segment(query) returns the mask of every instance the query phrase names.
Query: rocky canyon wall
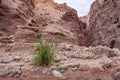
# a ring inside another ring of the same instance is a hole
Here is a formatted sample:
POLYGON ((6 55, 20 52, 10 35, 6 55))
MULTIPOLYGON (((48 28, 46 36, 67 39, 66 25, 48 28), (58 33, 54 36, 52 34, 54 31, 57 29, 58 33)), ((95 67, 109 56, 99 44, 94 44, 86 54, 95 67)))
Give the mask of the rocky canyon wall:
POLYGON ((90 11, 88 15, 89 15, 89 23, 88 27, 91 29, 88 29, 89 31, 88 37, 89 45, 103 45, 108 46, 112 48, 114 48, 115 47, 120 49, 120 0, 96 0, 92 5, 90 11))
POLYGON ((0 0, 0 42, 6 43, 13 42, 13 34, 14 36, 14 40, 18 39, 19 38, 24 39, 25 37, 29 38, 30 35, 34 36, 33 34, 34 32, 29 29, 33 28, 31 26, 35 27, 36 25, 36 24, 33 18, 34 14, 35 13, 31 10, 35 7, 35 3, 34 0, 0 0))
POLYGON ((77 12, 76 10, 67 6, 66 3, 60 4, 55 3, 53 0, 36 0, 36 6, 34 10, 35 16, 36 21, 39 26, 39 29, 42 30, 43 37, 46 41, 50 41, 54 39, 54 37, 56 42, 57 40, 57 43, 66 42, 73 44, 82 45, 86 44, 84 43, 86 42, 81 42, 86 40, 81 40, 85 38, 80 39, 79 34, 81 34, 82 37, 83 36, 81 31, 80 33, 80 28, 84 25, 83 24, 80 20, 79 22, 79 16, 78 18, 77 12))
POLYGON ((43 32, 43 38, 47 41, 49 41, 55 38, 58 43, 62 42, 66 42, 83 46, 88 46, 92 45, 94 46, 99 45, 103 45, 108 46, 112 48, 115 47, 120 49, 120 4, 119 6, 120 2, 119 0, 96 0, 92 5, 89 14, 86 16, 84 16, 79 19, 78 14, 77 16, 77 11, 69 7, 68 7, 66 3, 60 4, 55 3, 53 0, 0 0, 0 42, 4 43, 15 42, 35 42, 37 38, 37 35, 40 30, 43 32))
POLYGON ((67 41, 65 42, 81 45, 85 45, 85 41, 82 33, 80 30, 83 25, 81 21, 80 22, 77 13, 77 11, 69 7, 64 3, 65 4, 58 4, 56 3, 52 0, 0 0, 0 42, 8 43, 9 42, 31 42, 35 40, 33 39, 37 39, 37 35, 39 30, 42 30, 44 39, 47 41, 49 41, 53 39, 55 37, 57 37, 57 42, 62 42, 67 41))

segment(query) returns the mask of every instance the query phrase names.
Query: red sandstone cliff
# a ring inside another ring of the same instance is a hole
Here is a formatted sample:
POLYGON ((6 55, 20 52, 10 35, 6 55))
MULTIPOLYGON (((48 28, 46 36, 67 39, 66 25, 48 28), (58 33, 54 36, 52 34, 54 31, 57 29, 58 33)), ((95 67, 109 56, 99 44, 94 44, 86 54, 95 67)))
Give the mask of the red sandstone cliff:
POLYGON ((93 45, 103 45, 108 46, 112 48, 115 47, 120 48, 120 32, 119 28, 120 24, 120 19, 119 15, 120 11, 120 5, 119 7, 120 1, 118 0, 96 0, 92 5, 90 11, 88 15, 83 17, 79 20, 76 10, 73 9, 69 7, 64 3, 65 4, 58 4, 53 2, 55 1, 51 0, 22 0, 18 1, 10 0, 12 1, 6 0, 0 0, 0 42, 8 43, 9 42, 31 42, 36 41, 38 32, 40 30, 44 31, 43 32, 43 37, 48 41, 52 40, 55 37, 57 37, 57 41, 60 42, 66 42, 75 44, 88 46, 93 45))
POLYGON ((34 11, 35 13, 35 17, 37 24, 38 22, 39 28, 42 28, 44 40, 45 38, 48 41, 52 40, 55 37, 58 43, 61 42, 66 42, 79 45, 84 45, 85 43, 84 37, 82 40, 82 38, 80 39, 79 35, 80 33, 82 37, 83 35, 81 31, 81 26, 82 28, 83 24, 80 20, 79 22, 79 18, 77 14, 77 11, 69 7, 64 3, 65 4, 60 4, 54 3, 52 0, 48 1, 44 0, 41 0, 37 1, 36 7, 34 11))
POLYGON ((30 42, 37 38, 37 35, 38 31, 42 29, 44 39, 48 40, 49 41, 53 39, 53 37, 57 36, 58 40, 58 42, 62 42, 65 41, 70 43, 84 45, 85 43, 84 44, 81 40, 80 42, 79 34, 81 33, 81 37, 82 35, 81 31, 80 33, 81 26, 83 26, 82 22, 80 21, 77 15, 77 11, 69 7, 65 4, 58 4, 53 2, 55 1, 51 0, 32 0, 26 1, 28 0, 15 1, 11 0, 11 1, 6 0, 2 0, 0 4, 0 15, 1 13, 0 20, 0 29, 1 37, 0 42, 4 42, 3 40, 3 39, 7 40, 5 42, 9 42, 8 38, 9 39, 13 38, 14 41, 21 42, 30 42))
POLYGON ((89 14, 89 25, 88 25, 90 29, 89 28, 88 40, 90 43, 90 45, 103 45, 108 46, 112 48, 115 47, 120 49, 120 0, 97 0, 92 4, 89 14))
POLYGON ((33 18, 34 14, 35 13, 31 10, 35 7, 35 3, 34 0, 19 0, 21 1, 17 0, 0 0, 0 42, 6 43, 11 42, 13 42, 13 34, 14 36, 14 40, 16 40, 16 39, 21 37, 21 39, 27 38, 28 40, 29 36, 32 36, 34 39, 35 35, 34 32, 35 34, 35 32, 28 29, 32 29, 32 27, 36 27, 36 23, 35 23, 33 18), (21 28, 26 28, 26 30, 24 29, 21 28))

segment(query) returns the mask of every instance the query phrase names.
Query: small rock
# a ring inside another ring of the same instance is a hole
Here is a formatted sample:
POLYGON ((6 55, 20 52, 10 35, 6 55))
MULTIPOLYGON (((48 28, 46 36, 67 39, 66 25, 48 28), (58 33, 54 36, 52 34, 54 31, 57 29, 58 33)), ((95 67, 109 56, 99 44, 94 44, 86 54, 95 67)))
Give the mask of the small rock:
POLYGON ((53 70, 57 69, 57 66, 51 66, 50 68, 53 70))
POLYGON ((60 65, 57 70, 61 72, 65 72, 63 71, 67 70, 68 66, 66 65, 60 65))
POLYGON ((80 64, 73 64, 76 62, 72 63, 71 63, 67 66, 72 68, 79 67, 80 64))
POLYGON ((17 66, 13 66, 15 67, 8 67, 4 72, 0 74, 0 77, 9 77, 7 76, 12 77, 19 77, 20 76, 22 72, 21 73, 21 68, 17 66))
POLYGON ((21 57, 19 56, 15 56, 13 60, 16 61, 22 60, 21 59, 21 57))
POLYGON ((115 79, 113 80, 120 80, 120 72, 117 72, 114 76, 115 79))
POLYGON ((57 62, 59 62, 61 60, 61 56, 57 54, 56 53, 54 61, 57 62))
POLYGON ((64 50, 71 51, 71 46, 66 44, 64 48, 66 49, 64 50))
POLYGON ((23 67, 25 64, 26 63, 16 63, 13 65, 23 67))
POLYGON ((82 71, 88 71, 89 70, 89 66, 87 65, 80 65, 79 70, 82 71))
POLYGON ((63 77, 63 76, 59 71, 53 70, 53 72, 52 72, 55 77, 63 77))
POLYGON ((52 72, 52 70, 48 68, 44 68, 43 70, 42 68, 42 73, 50 75, 52 72))
POLYGON ((77 70, 77 67, 75 67, 70 70, 75 71, 77 70))

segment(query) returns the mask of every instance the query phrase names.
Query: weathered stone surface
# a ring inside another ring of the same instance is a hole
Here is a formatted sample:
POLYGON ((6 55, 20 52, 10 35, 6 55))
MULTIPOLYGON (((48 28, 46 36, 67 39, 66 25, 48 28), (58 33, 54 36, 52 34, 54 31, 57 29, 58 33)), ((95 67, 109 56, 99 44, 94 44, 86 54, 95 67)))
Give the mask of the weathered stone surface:
POLYGON ((88 35, 88 40, 90 40, 89 44, 92 45, 105 45, 110 47, 113 48, 115 47, 120 49, 120 28, 119 30, 120 26, 120 0, 97 0, 92 4, 91 9, 89 13, 89 25, 90 29, 88 35))
MULTIPOLYGON (((8 36, 13 35, 12 41, 15 42, 27 42, 25 41, 30 42, 37 38, 37 32, 38 34, 39 30, 42 30, 44 39, 47 41, 53 40, 52 39, 56 36, 60 39, 56 42, 60 42, 67 41, 65 42, 81 45, 85 45, 86 43, 85 44, 86 38, 84 41, 84 37, 82 38, 79 36, 84 36, 81 31, 83 24, 79 19, 78 14, 77 16, 77 11, 69 7, 65 4, 58 4, 56 3, 52 0, 28 0, 30 1, 24 0, 17 1, 11 0, 12 1, 6 0, 2 0, 0 4, 0 36, 8 36), (24 29, 23 32, 25 32, 25 33, 18 33, 18 29, 19 31, 20 29, 24 29), (26 30, 30 32, 32 32, 29 37, 27 33, 26 35, 26 31, 26 30), (28 40, 26 39, 31 38, 28 40), (24 37, 19 37, 22 36, 24 37)), ((12 39, 6 39, 4 43, 9 42, 12 39)), ((0 40, 0 42, 2 42, 3 44, 3 40, 0 40)))
POLYGON ((79 70, 82 71, 88 71, 89 70, 89 66, 87 65, 80 65, 79 70))
POLYGON ((83 24, 80 20, 79 22, 79 18, 77 14, 77 11, 69 7, 65 4, 60 4, 54 3, 51 1, 45 1, 45 0, 41 2, 41 1, 42 0, 38 1, 42 3, 37 4, 35 10, 35 17, 36 21, 38 24, 43 33, 43 37, 47 42, 48 40, 48 42, 54 38, 57 43, 65 42, 79 45, 83 45, 84 42, 81 41, 87 41, 85 40, 81 40, 79 36, 80 33, 82 37, 83 36, 81 30, 80 30, 83 25, 83 24))
POLYGON ((12 67, 8 67, 4 72, 0 74, 0 77, 19 77, 22 73, 21 68, 16 66, 12 67))
POLYGON ((34 31, 25 29, 17 29, 15 33, 14 34, 14 40, 20 42, 30 42, 34 41, 37 37, 37 35, 34 31))
POLYGON ((120 72, 117 72, 114 76, 115 79, 113 80, 119 80, 120 78, 120 72))
MULTIPOLYGON (((26 0, 1 0, 0 3, 0 29, 1 37, 9 37, 10 35, 14 35, 15 31, 19 28, 28 26, 29 27, 33 26, 35 27, 36 25, 33 19, 34 13, 33 11, 32 11, 35 6, 35 4, 34 0, 28 0, 30 1, 26 0)), ((6 39, 4 43, 7 43, 11 42, 11 39, 6 39)), ((1 39, 0 42, 2 42, 3 44, 3 41, 1 39)))
POLYGON ((43 68, 42 71, 42 73, 50 75, 51 73, 52 75, 52 70, 48 68, 43 68))
POLYGON ((55 77, 63 77, 63 76, 59 71, 53 70, 53 72, 52 72, 55 77))
POLYGON ((55 54, 54 62, 55 60, 55 62, 59 62, 61 60, 61 56, 57 54, 55 54))

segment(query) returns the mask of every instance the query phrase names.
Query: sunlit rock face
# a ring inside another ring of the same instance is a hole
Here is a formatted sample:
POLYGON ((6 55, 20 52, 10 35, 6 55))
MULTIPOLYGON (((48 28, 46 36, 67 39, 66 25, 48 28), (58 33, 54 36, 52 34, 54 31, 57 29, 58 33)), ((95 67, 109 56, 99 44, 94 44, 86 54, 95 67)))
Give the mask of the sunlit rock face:
POLYGON ((35 0, 35 3, 38 4, 42 3, 47 4, 53 4, 54 6, 54 3, 55 5, 54 0, 35 0))
POLYGON ((0 38, 1 36, 0 42, 6 42, 4 43, 8 42, 12 42, 9 40, 13 39, 13 35, 21 28, 22 30, 22 28, 27 29, 31 28, 31 26, 34 26, 35 28, 36 24, 33 18, 34 14, 35 13, 31 10, 35 7, 34 0, 0 0, 0 38), (7 40, 6 41, 2 39, 7 38, 7 40))
POLYGON ((90 26, 88 37, 89 42, 90 40, 89 44, 92 45, 106 45, 112 48, 115 47, 120 49, 120 0, 97 0, 92 4, 89 14, 89 28, 90 26))
POLYGON ((34 11, 35 13, 35 17, 36 21, 38 24, 40 29, 42 29, 43 38, 47 41, 49 41, 55 38, 55 41, 58 43, 65 42, 79 45, 83 45, 86 43, 82 41, 85 41, 83 37, 82 38, 79 36, 85 36, 82 33, 81 28, 83 25, 84 24, 80 21, 79 20, 79 16, 78 18, 77 12, 76 10, 67 6, 66 3, 60 4, 56 4, 58 3, 53 2, 53 0, 36 0, 36 7, 34 11))
POLYGON ((81 45, 85 45, 86 43, 84 39, 84 34, 82 34, 82 28, 83 24, 79 19, 78 14, 77 16, 77 11, 69 7, 64 3, 65 4, 58 4, 56 3, 52 0, 9 0, 0 0, 0 35, 1 37, 0 42, 21 42, 30 42, 35 40, 33 39, 37 39, 37 35, 39 30, 42 30, 44 39, 47 41, 49 41, 53 39, 55 37, 57 37, 58 42, 62 42, 67 41, 65 42, 81 45))

